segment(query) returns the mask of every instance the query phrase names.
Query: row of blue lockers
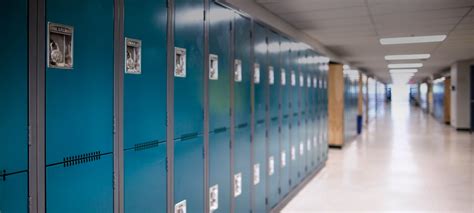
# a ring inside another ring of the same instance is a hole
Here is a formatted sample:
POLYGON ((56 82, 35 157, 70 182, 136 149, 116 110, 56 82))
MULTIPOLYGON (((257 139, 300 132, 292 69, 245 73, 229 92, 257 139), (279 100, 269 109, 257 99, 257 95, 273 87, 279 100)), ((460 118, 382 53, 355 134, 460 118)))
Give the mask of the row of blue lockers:
MULTIPOLYGON (((118 91, 114 81, 114 53, 118 48, 114 44, 114 0, 46 0, 45 5, 46 28, 45 55, 44 87, 44 115, 44 123, 37 124, 44 129, 45 183, 37 183, 44 186, 46 212, 114 212, 114 195, 120 188, 114 187, 114 162, 114 134, 123 134, 123 204, 125 212, 269 212, 307 177, 322 167, 327 158, 327 58, 296 41, 275 31, 266 25, 213 2, 206 8, 203 0, 124 0, 123 5, 124 44, 123 107, 123 132, 117 131, 114 113, 114 93, 118 91), (173 60, 167 60, 167 55, 173 56, 173 60)), ((30 87, 28 44, 28 0, 7 0, 0 9, 4 46, 1 51, 0 109, 0 213, 27 212, 29 207, 28 191, 29 165, 29 107, 30 87)))

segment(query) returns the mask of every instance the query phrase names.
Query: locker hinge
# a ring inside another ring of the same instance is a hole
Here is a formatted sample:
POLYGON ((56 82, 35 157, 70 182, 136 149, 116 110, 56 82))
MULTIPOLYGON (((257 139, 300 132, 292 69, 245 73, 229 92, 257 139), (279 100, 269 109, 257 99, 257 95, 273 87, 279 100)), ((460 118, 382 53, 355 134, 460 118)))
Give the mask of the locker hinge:
POLYGON ((291 187, 292 183, 292 180, 290 178, 289 180, 289 184, 291 187))
POLYGON ((281 194, 281 188, 279 186, 278 190, 278 194, 281 194))
POLYGON ((203 20, 206 21, 206 10, 203 10, 203 20))
POLYGON ((165 160, 165 169, 168 174, 169 162, 168 157, 166 157, 165 160))
POLYGON ((206 155, 205 150, 203 147, 202 152, 202 156, 204 160, 205 158, 205 153, 206 155))
POLYGON ((2 180, 5 181, 6 181, 6 170, 3 170, 1 174, 2 180))
POLYGON ((265 198, 265 204, 268 205, 269 201, 268 202, 268 198, 265 198))
POLYGON ((250 29, 249 34, 250 38, 253 38, 253 34, 251 30, 250 29))
POLYGON ((233 32, 232 31, 232 21, 230 21, 229 24, 229 31, 233 32))
POLYGON ((169 8, 169 0, 167 0, 166 3, 166 8, 169 8))

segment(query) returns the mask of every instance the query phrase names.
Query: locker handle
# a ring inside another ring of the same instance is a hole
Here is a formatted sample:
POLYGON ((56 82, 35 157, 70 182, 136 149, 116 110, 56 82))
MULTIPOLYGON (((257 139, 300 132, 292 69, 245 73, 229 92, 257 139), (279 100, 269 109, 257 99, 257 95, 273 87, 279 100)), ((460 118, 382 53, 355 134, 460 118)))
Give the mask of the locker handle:
POLYGON ((213 132, 217 134, 218 133, 227 131, 227 127, 223 127, 219 128, 214 129, 214 131, 213 132))
POLYGON ((183 134, 180 138, 180 140, 183 141, 192 139, 197 137, 198 135, 198 133, 197 132, 193 132, 195 133, 183 134))
POLYGON ((151 141, 142 143, 138 143, 134 145, 134 151, 141 151, 153 148, 158 147, 160 143, 163 143, 167 141, 163 141, 153 140, 155 141, 151 141))
POLYGON ((241 124, 240 124, 236 127, 239 128, 244 128, 248 126, 248 123, 243 123, 241 124))

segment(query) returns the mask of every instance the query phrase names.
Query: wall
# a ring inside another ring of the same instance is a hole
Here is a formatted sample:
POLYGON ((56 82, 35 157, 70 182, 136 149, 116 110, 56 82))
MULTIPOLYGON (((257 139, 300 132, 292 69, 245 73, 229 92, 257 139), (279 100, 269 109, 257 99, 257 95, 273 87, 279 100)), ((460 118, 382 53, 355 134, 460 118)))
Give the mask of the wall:
POLYGON ((451 81, 452 87, 456 88, 452 91, 451 98, 451 125, 458 129, 466 129, 470 128, 470 66, 474 64, 474 59, 457 62, 451 66, 451 81))

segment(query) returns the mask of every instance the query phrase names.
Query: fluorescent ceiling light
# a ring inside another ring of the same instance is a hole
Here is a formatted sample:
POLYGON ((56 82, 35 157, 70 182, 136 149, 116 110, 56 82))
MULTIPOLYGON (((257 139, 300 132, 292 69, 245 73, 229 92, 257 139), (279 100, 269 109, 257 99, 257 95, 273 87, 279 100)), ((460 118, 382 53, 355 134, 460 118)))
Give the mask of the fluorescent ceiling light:
POLYGON ((429 54, 407 54, 403 55, 389 55, 385 56, 385 60, 411 60, 422 59, 426 59, 430 58, 431 55, 429 54))
POLYGON ((388 68, 394 69, 395 68, 418 68, 423 67, 423 64, 421 63, 402 63, 400 64, 388 64, 388 68))
POLYGON ((402 44, 420 43, 437 42, 441 42, 445 40, 447 36, 445 35, 434 35, 430 36, 419 36, 403 37, 385 38, 381 38, 379 42, 383 45, 402 44))
POLYGON ((418 70, 419 69, 390 69, 390 73, 416 73, 418 70))

